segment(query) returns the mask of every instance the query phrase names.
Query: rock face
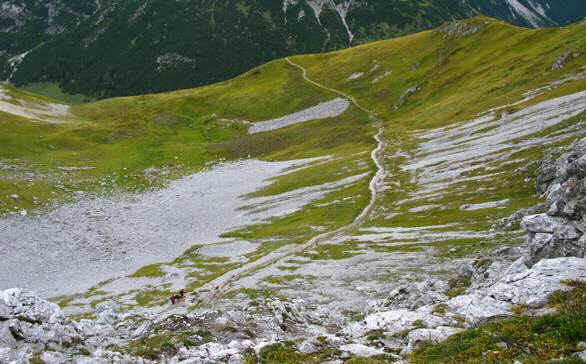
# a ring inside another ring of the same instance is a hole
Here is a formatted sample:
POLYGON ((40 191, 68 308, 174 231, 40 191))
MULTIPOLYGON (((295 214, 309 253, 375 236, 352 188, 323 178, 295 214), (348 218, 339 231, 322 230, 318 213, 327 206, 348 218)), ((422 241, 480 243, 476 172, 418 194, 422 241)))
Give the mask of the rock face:
POLYGON ((0 363, 25 362, 36 356, 47 363, 65 363, 67 357, 72 357, 74 352, 86 352, 111 343, 107 338, 109 333, 114 329, 109 325, 119 318, 117 304, 107 302, 98 305, 96 312, 97 320, 82 320, 78 323, 65 316, 58 305, 42 299, 29 291, 21 289, 11 289, 0 292, 0 363), (95 339, 99 332, 103 337, 95 339))
POLYGON ((522 304, 536 308, 544 306, 547 302, 548 296, 552 293, 559 290, 563 290, 565 286, 559 281, 568 280, 582 280, 586 279, 586 259, 573 257, 542 260, 526 271, 507 275, 494 285, 488 291, 488 295, 500 301, 509 302, 513 304, 522 304))
POLYGON ((584 235, 586 228, 585 212, 586 208, 586 137, 574 144, 570 151, 562 154, 554 161, 544 161, 537 182, 537 189, 546 200, 545 205, 546 213, 527 216, 523 218, 521 225, 528 233, 527 241, 525 245, 527 250, 526 259, 530 266, 542 259, 558 257, 584 257, 586 246, 586 239, 584 235))
POLYGON ((447 300, 447 297, 441 293, 449 288, 445 282, 437 280, 427 280, 411 285, 402 286, 394 290, 390 295, 388 299, 387 305, 399 308, 417 309, 422 306, 447 300))

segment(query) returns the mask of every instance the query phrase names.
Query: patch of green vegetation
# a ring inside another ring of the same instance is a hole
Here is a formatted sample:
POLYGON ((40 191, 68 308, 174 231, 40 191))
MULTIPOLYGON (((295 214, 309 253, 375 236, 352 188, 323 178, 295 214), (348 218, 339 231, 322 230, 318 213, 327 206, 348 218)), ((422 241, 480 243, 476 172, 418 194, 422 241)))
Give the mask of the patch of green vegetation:
POLYGON ((41 82, 37 83, 33 83, 20 87, 20 89, 30 92, 48 97, 51 99, 69 104, 79 104, 94 101, 91 97, 79 94, 74 95, 66 93, 60 88, 58 84, 54 83, 46 82, 41 82))
POLYGON ((166 302, 173 292, 166 290, 152 289, 150 290, 145 290, 140 292, 136 294, 134 298, 138 305, 142 307, 147 307, 160 306, 164 302, 166 302))
POLYGON ((376 42, 333 53, 291 57, 294 61, 306 67, 310 78, 328 86, 351 94, 363 104, 375 109, 377 114, 392 123, 394 127, 426 128, 443 126, 450 123, 473 119, 477 114, 496 106, 504 105, 523 98, 522 94, 568 74, 576 73, 583 64, 580 60, 573 62, 561 71, 551 72, 551 65, 556 57, 571 49, 586 50, 585 24, 577 24, 564 28, 533 30, 512 27, 497 20, 481 17, 465 21, 483 23, 483 27, 477 32, 469 36, 447 39, 439 32, 423 32, 404 37, 376 42), (392 71, 391 75, 383 82, 371 83, 376 74, 350 82, 345 81, 351 73, 366 71, 365 67, 379 63, 379 72, 392 71), (407 88, 419 86, 418 90, 398 110, 394 107, 407 88))
POLYGON ((262 299, 276 298, 284 301, 288 298, 280 294, 275 290, 266 288, 264 289, 242 288, 237 290, 229 292, 224 295, 227 297, 232 297, 236 295, 241 293, 247 295, 250 300, 255 301, 262 299))
POLYGON ((356 247, 356 243, 352 242, 343 242, 345 243, 333 244, 321 244, 316 246, 310 251, 303 252, 297 255, 309 258, 312 260, 339 260, 346 259, 350 258, 359 254, 360 248, 356 247))
POLYGON ((413 322, 413 327, 417 329, 428 328, 423 320, 417 320, 413 322))
POLYGON ((385 338, 385 336, 383 330, 372 330, 368 332, 367 331, 366 338, 367 340, 372 341, 381 340, 385 338))
POLYGON ((458 296, 462 294, 470 287, 471 283, 471 282, 470 278, 457 277, 459 278, 454 278, 449 281, 449 289, 443 293, 448 297, 451 298, 458 296))
MULTIPOLYGON (((232 152, 226 143, 249 137, 246 125, 229 120, 262 120, 285 115, 333 98, 332 94, 303 82, 299 71, 279 61, 259 67, 259 73, 253 72, 220 84, 165 94, 119 98, 73 106, 71 110, 74 116, 68 123, 56 125, 35 122, 0 112, 0 126, 7 131, 0 136, 0 160, 17 159, 31 167, 33 173, 54 175, 54 179, 34 181, 26 185, 17 180, 5 179, 0 174, 0 183, 13 184, 21 190, 22 200, 31 200, 34 195, 42 204, 54 200, 61 200, 72 193, 66 192, 52 197, 53 185, 63 184, 66 191, 110 191, 114 189, 137 191, 158 187, 165 181, 198 171, 210 164, 224 158, 256 157, 264 155, 269 151, 244 149, 237 153, 232 152), (65 172, 57 169, 64 166, 91 167, 85 170, 65 172)), ((302 137, 306 145, 317 145, 318 134, 313 139, 293 133, 288 135, 294 143, 302 137)), ((33 98, 37 101, 51 100, 11 88, 19 99, 33 98)), ((270 151, 277 153, 288 146, 278 142, 270 151)), ((0 205, 0 212, 10 212, 13 206, 0 205)), ((22 203, 17 208, 35 209, 35 205, 22 203)), ((262 133, 266 137, 279 139, 278 135, 262 133)), ((11 188, 1 188, 11 194, 18 193, 11 188)), ((306 147, 289 145, 288 154, 293 149, 306 147)), ((330 129, 326 126, 314 126, 314 129, 330 129)), ((338 135, 343 135, 346 129, 342 127, 338 135)))
POLYGON ((346 310, 342 311, 342 314, 350 320, 354 322, 358 322, 364 320, 364 319, 366 316, 366 314, 362 312, 349 310, 346 310))
POLYGON ((290 341, 283 341, 278 343, 264 347, 260 350, 259 357, 259 363, 266 364, 277 364, 312 363, 320 363, 336 357, 339 353, 335 348, 326 348, 319 352, 310 354, 301 353, 296 350, 295 343, 290 341))
POLYGON ((384 354, 379 354, 381 355, 377 355, 369 357, 357 357, 351 358, 344 363, 353 364, 383 364, 392 363, 396 361, 392 356, 384 354))
POLYGON ((267 277, 262 280, 264 281, 273 284, 282 285, 295 280, 309 280, 307 281, 315 280, 318 278, 312 275, 306 275, 294 274, 294 275, 272 276, 267 277))
POLYGON ((351 223, 360 213, 371 197, 368 191, 368 179, 364 178, 359 181, 328 193, 322 198, 308 205, 303 209, 282 217, 271 218, 265 223, 246 227, 239 230, 224 234, 223 237, 238 238, 255 241, 272 240, 262 244, 256 251, 247 255, 248 260, 255 260, 287 244, 298 244, 303 243, 318 234, 311 226, 327 227, 325 231, 331 231, 351 223), (328 204, 336 201, 335 209, 328 204))
MULTIPOLYGON (((330 182, 335 182, 348 177, 372 171, 372 161, 368 154, 351 154, 348 156, 335 158, 329 161, 321 161, 315 163, 311 166, 289 173, 274 178, 274 182, 266 187, 249 195, 248 197, 256 197, 277 195, 306 187, 317 186, 330 182)), ((357 151, 361 150, 357 148, 357 151)))
POLYGON ((300 266, 278 266, 277 268, 280 270, 290 271, 294 271, 300 268, 298 267, 300 266))
POLYGON ((468 362, 499 363, 519 360, 525 363, 542 363, 553 359, 566 358, 567 362, 580 362, 572 358, 575 352, 579 351, 577 344, 582 341, 586 340, 586 282, 582 281, 565 282, 573 289, 566 291, 560 291, 553 294, 549 300, 549 305, 555 308, 558 312, 539 317, 520 316, 488 323, 455 335, 443 342, 435 344, 430 344, 415 352, 409 359, 414 363, 453 363, 468 362))
POLYGON ((135 273, 129 276, 129 278, 140 278, 144 277, 148 278, 163 277, 165 276, 165 274, 161 269, 161 264, 153 264, 151 265, 145 266, 136 271, 135 273))
POLYGON ((436 315, 442 316, 445 314, 448 307, 446 304, 442 303, 438 304, 436 304, 431 312, 436 315))
POLYGON ((160 360, 164 357, 170 357, 178 353, 179 348, 184 347, 188 348, 197 346, 209 341, 212 338, 204 332, 183 331, 178 333, 167 332, 163 334, 142 338, 132 341, 125 347, 120 350, 131 355, 153 360, 160 360), (201 332, 205 335, 200 335, 201 332))

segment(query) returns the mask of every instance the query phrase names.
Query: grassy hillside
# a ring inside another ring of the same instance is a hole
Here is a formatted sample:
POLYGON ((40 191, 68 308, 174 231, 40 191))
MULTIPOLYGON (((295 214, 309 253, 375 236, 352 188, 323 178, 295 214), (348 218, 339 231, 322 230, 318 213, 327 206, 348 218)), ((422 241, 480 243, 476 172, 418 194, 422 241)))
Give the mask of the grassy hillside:
MULTIPOLYGON (((115 297, 131 297, 132 305, 163 306, 171 290, 163 269, 167 266, 185 272, 189 290, 196 289, 227 272, 260 259, 282 247, 299 246, 317 235, 349 225, 370 201, 369 181, 377 171, 370 154, 376 147, 376 127, 384 126, 384 190, 374 209, 359 229, 348 230, 340 241, 315 245, 311 250, 296 253, 284 263, 265 272, 262 265, 247 273, 247 279, 258 273, 255 289, 237 288, 226 295, 226 300, 241 293, 253 297, 263 294, 296 297, 301 279, 304 293, 320 294, 319 279, 294 272, 315 264, 335 264, 372 253, 379 258, 376 262, 367 261, 378 275, 365 278, 388 283, 405 273, 450 276, 445 266, 455 259, 472 256, 493 245, 518 243, 516 236, 490 235, 486 231, 499 218, 538 202, 533 182, 539 161, 552 146, 567 145, 584 133, 582 111, 561 122, 506 141, 496 153, 461 169, 462 160, 449 153, 444 160, 428 162, 436 153, 442 156, 441 141, 427 152, 425 148, 449 128, 471 120, 497 106, 493 119, 502 123, 471 131, 462 144, 478 139, 486 142, 479 149, 499 145, 501 141, 488 137, 491 131, 524 119, 518 112, 544 101, 586 90, 586 23, 565 28, 533 30, 514 27, 495 20, 482 17, 405 37, 372 43, 333 53, 292 57, 292 62, 307 69, 307 77, 325 87, 319 87, 303 79, 301 70, 285 60, 274 61, 226 82, 200 88, 135 97, 115 98, 71 107, 71 119, 61 125, 32 122, 0 112, 0 165, 0 211, 5 214, 34 209, 43 204, 70 198, 82 191, 107 194, 159 187, 169 180, 201 170, 219 161, 253 157, 268 160, 285 160, 318 156, 324 159, 274 179, 269 186, 251 195, 250 209, 261 208, 251 198, 284 199, 284 193, 306 193, 305 187, 324 192, 299 210, 224 235, 260 244, 241 261, 199 255, 197 245, 175 260, 145 267, 129 278, 152 279, 147 285, 115 297), (340 92, 355 98, 360 106, 373 111, 373 116, 354 105, 338 117, 310 121, 277 130, 248 135, 248 123, 284 116, 338 97, 340 92), (387 266, 383 277, 374 264, 395 259, 403 263, 403 253, 411 260, 421 259, 420 266, 387 266), (449 181, 424 181, 443 167, 459 172, 449 181), (363 174, 364 178, 327 190, 324 184, 363 174), (506 200, 504 205, 475 210, 463 208, 465 204, 471 205, 506 200), (569 53, 580 55, 568 58, 562 70, 551 70, 556 58, 569 53), (367 229, 398 229, 383 237, 366 235, 367 229), (427 229, 421 236, 392 235, 412 228, 427 229), (534 98, 526 98, 527 91, 542 89, 534 98), (441 236, 426 239, 429 232, 441 236), (75 171, 64 167, 81 167, 75 171)), ((110 297, 106 282, 80 296, 63 298, 61 304, 93 305, 110 297)))

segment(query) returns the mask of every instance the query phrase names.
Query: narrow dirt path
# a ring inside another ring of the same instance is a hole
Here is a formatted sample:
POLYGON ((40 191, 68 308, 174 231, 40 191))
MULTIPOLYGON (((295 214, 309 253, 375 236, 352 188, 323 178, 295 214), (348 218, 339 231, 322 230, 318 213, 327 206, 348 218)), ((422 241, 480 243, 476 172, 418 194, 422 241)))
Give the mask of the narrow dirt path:
MULTIPOLYGON (((221 294, 227 291, 243 276, 260 268, 274 264, 292 255, 299 253, 325 241, 330 240, 342 234, 348 233, 362 224, 369 216, 373 211, 381 190, 380 186, 384 183, 386 173, 383 162, 386 143, 383 138, 384 128, 378 124, 378 133, 373 137, 377 142, 377 147, 371 152, 371 157, 377 168, 377 171, 370 182, 369 187, 371 194, 371 198, 369 203, 354 220, 354 221, 335 230, 317 235, 303 244, 295 246, 291 246, 273 252, 255 261, 233 270, 215 279, 200 287, 197 299, 198 302, 208 303, 221 296, 221 294)), ((308 78, 306 69, 290 60, 289 58, 285 58, 288 63, 301 70, 305 80, 315 86, 335 93, 348 99, 357 107, 368 114, 372 119, 379 121, 374 113, 360 105, 354 98, 342 92, 320 84, 308 78)))
POLYGON ((319 83, 308 78, 307 74, 307 70, 302 66, 298 64, 291 61, 289 57, 286 57, 285 60, 291 65, 301 70, 302 72, 302 76, 304 80, 310 83, 319 88, 324 89, 337 94, 349 100, 358 108, 368 114, 372 117, 376 117, 375 112, 366 108, 359 104, 355 98, 343 92, 326 86, 319 83))

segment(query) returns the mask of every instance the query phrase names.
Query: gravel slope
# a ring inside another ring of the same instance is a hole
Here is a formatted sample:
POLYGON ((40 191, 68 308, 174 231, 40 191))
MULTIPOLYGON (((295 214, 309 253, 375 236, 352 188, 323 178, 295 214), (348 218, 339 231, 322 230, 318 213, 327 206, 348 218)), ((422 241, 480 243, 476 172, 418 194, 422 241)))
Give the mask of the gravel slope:
POLYGON ((172 182, 167 188, 140 195, 127 195, 110 198, 83 199, 75 203, 64 205, 40 217, 13 217, 0 219, 0 254, 3 263, 0 267, 0 290, 17 286, 34 290, 44 297, 77 293, 100 281, 133 273, 137 269, 145 265, 174 259, 194 244, 205 244, 217 241, 221 233, 239 226, 246 225, 262 217, 262 211, 254 215, 236 210, 247 202, 241 197, 266 185, 268 179, 277 175, 285 169, 308 161, 294 161, 271 163, 254 160, 247 160, 228 164, 172 182))

